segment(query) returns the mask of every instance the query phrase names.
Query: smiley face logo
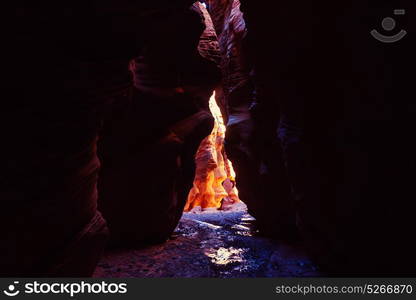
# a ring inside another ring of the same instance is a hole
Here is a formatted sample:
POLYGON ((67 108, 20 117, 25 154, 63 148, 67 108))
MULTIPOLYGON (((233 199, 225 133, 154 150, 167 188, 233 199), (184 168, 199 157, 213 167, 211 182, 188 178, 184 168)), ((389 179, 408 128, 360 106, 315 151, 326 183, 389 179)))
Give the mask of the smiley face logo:
MULTIPOLYGON (((407 33, 405 30, 402 30, 396 34, 390 36, 381 34, 376 30, 375 29, 371 31, 371 35, 376 39, 384 43, 394 43, 399 41, 405 37, 407 33)), ((387 17, 382 20, 382 25, 383 29, 387 32, 389 32, 395 29, 396 27, 396 20, 390 17, 387 17)), ((394 10, 394 15, 405 15, 405 12, 406 13, 404 9, 398 9, 394 10)))
POLYGON ((16 281, 14 283, 9 285, 7 290, 4 290, 3 293, 8 296, 11 297, 17 296, 20 292, 16 287, 19 283, 20 282, 16 281))

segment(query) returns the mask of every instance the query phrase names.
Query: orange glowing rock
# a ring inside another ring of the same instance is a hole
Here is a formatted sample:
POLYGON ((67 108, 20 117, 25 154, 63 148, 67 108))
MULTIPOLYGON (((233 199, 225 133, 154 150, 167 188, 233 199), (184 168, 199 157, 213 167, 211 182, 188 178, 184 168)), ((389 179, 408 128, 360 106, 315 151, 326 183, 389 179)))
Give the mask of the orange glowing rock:
POLYGON ((215 99, 215 92, 210 100, 210 108, 215 120, 215 124, 211 134, 203 140, 195 156, 196 166, 196 174, 193 187, 189 194, 185 210, 188 211, 195 207, 199 206, 203 209, 208 208, 226 209, 227 205, 235 203, 239 201, 237 189, 235 187, 235 174, 231 163, 226 157, 224 149, 225 127, 222 115, 220 109, 217 105, 215 99))

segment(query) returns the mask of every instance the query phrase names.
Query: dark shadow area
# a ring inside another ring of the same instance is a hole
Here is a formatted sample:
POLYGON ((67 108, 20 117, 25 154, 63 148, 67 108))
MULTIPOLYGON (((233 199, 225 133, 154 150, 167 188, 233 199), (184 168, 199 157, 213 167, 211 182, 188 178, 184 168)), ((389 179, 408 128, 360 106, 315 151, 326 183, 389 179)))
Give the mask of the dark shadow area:
POLYGON ((374 0, 321 2, 308 0, 301 3, 288 1, 210 0, 150 1, 105 0, 64 3, 25 1, 12 2, 4 21, 2 43, 2 86, 3 98, 0 121, 1 150, 0 199, 0 277, 88 277, 93 275, 147 277, 214 277, 335 276, 415 276, 413 186, 416 163, 414 136, 416 111, 414 90, 416 10, 414 1, 402 0, 389 4, 374 0), (212 132, 215 122, 208 106, 213 90, 226 127, 223 155, 232 161, 236 174, 235 183, 241 198, 256 221, 254 225, 246 224, 246 211, 183 213, 196 173, 195 157, 202 141, 212 132), (377 39, 370 33, 374 29, 385 35, 397 34, 402 27, 408 33, 398 42, 386 43, 377 39), (395 17, 396 27, 386 21, 385 17, 395 17))

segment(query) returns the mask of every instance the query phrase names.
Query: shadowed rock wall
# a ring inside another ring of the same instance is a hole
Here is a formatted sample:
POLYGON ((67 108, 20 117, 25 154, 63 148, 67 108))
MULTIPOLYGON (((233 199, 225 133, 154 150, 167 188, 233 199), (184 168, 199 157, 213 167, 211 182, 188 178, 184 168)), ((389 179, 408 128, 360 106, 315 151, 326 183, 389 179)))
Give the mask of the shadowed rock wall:
POLYGON ((7 104, 3 106, 2 135, 7 145, 1 149, 3 170, 0 196, 5 206, 0 210, 1 234, 0 261, 0 276, 69 276, 82 277, 91 275, 108 236, 107 226, 97 209, 97 196, 107 195, 98 201, 100 207, 105 208, 104 201, 110 201, 104 214, 125 212, 126 223, 118 223, 109 217, 108 223, 114 237, 119 233, 127 233, 128 241, 167 237, 175 226, 183 210, 187 193, 179 196, 178 191, 189 190, 193 181, 192 156, 202 139, 211 132, 213 123, 209 114, 199 113, 204 101, 189 95, 184 85, 195 86, 200 80, 188 66, 201 69, 200 75, 208 72, 197 63, 186 63, 186 55, 196 47, 203 29, 200 17, 189 12, 192 1, 107 1, 85 1, 81 8, 77 3, 63 5, 50 2, 20 1, 12 6, 6 20, 12 29, 4 37, 4 91, 10 95, 7 104), (159 98, 154 102, 152 96, 135 93, 135 101, 130 96, 131 77, 128 69, 129 61, 149 48, 154 49, 152 59, 162 59, 164 74, 181 72, 181 85, 174 81, 173 89, 183 86, 178 95, 159 98), (97 157, 97 141, 99 137, 105 149, 100 149, 101 163, 97 157), (127 154, 135 156, 125 167, 125 162, 119 155, 127 154), (110 131, 116 132, 117 128, 122 128, 119 137, 105 135, 110 131), (145 183, 150 177, 158 189, 153 190, 145 183), (137 227, 135 221, 147 217, 151 219, 137 227), (161 164, 157 173, 151 173, 157 163, 161 164), (138 188, 134 193, 126 194, 134 186, 138 188), (103 178, 97 193, 98 177, 103 178), (177 15, 182 22, 173 22, 177 15), (105 156, 114 150, 114 157, 105 156), (132 137, 123 139, 130 132, 132 137), (139 203, 133 210, 132 203, 139 203), (111 141, 124 142, 115 145, 111 141), (152 203, 148 208, 144 203, 152 203))
POLYGON ((108 114, 100 143, 102 166, 99 184, 100 196, 99 207, 107 221, 111 234, 111 245, 116 246, 134 246, 162 242, 169 238, 180 219, 195 176, 195 167, 194 156, 202 140, 211 133, 214 121, 209 111, 208 100, 219 81, 219 70, 215 63, 215 58, 208 53, 215 53, 215 36, 206 28, 200 6, 195 5, 187 10, 156 11, 146 17, 148 29, 146 33, 146 44, 130 65, 134 83, 134 87, 128 99, 120 99, 117 104, 118 109, 114 109, 108 114))
MULTIPOLYGON (((255 1, 242 1, 241 7, 248 32, 236 56, 247 58, 253 86, 237 97, 226 94, 230 116, 228 123, 226 142, 227 152, 236 165, 237 183, 241 197, 266 231, 271 228, 277 229, 267 233, 283 239, 294 227, 300 231, 309 249, 323 265, 336 274, 411 274, 411 244, 406 242, 406 235, 410 234, 412 223, 408 215, 409 205, 405 199, 412 194, 408 181, 414 167, 414 158, 408 151, 413 148, 408 137, 411 131, 408 121, 415 109, 408 99, 413 93, 408 75, 413 66, 411 37, 395 45, 382 44, 371 37, 369 31, 378 26, 383 18, 392 14, 392 6, 371 1, 356 3, 339 2, 335 3, 298 2, 255 1), (238 108, 245 108, 245 112, 233 123, 233 112, 238 108), (248 187, 260 187, 264 194, 248 187), (404 250, 399 250, 396 245, 403 245, 404 250)), ((211 11, 223 54, 235 40, 228 37, 222 40, 220 36, 227 32, 223 21, 231 16, 232 1, 211 1, 211 11)), ((412 31, 412 18, 400 18, 401 25, 412 31)), ((402 1, 396 5, 413 8, 411 1, 402 1)), ((236 66, 224 66, 229 73, 236 66)), ((228 74, 225 82, 235 78, 232 74, 228 74)))

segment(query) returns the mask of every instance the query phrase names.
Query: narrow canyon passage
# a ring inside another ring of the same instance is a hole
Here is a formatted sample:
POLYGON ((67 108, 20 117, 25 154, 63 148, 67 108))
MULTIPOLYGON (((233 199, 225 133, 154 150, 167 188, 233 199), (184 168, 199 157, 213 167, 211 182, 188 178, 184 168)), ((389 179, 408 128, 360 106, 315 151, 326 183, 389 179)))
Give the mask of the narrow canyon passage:
POLYGON ((173 235, 166 243, 142 249, 119 250, 107 252, 99 264, 95 273, 95 277, 189 277, 193 278, 204 277, 228 278, 245 277, 320 276, 317 268, 310 260, 300 246, 290 245, 270 239, 256 236, 255 219, 248 214, 246 205, 239 199, 235 181, 236 175, 232 163, 227 158, 224 148, 224 141, 226 129, 221 111, 215 100, 214 92, 209 101, 210 110, 214 118, 214 127, 210 135, 203 140, 195 156, 195 161, 197 166, 193 188, 189 191, 188 201, 183 215, 173 235))
POLYGON ((227 278, 250 277, 297 277, 320 276, 321 274, 302 249, 302 246, 293 246, 270 239, 256 236, 252 217, 248 215, 244 204, 240 202, 227 211, 213 210, 200 211, 196 210, 184 214, 173 235, 166 243, 141 249, 118 250, 107 252, 100 261, 94 275, 96 277, 118 277, 159 278, 163 277, 194 278, 204 277, 227 278))
POLYGON ((370 277, 414 276, 414 211, 413 206, 416 151, 413 141, 416 112, 414 90, 414 41, 415 1, 399 0, 396 7, 373 0, 320 2, 225 0, 107 0, 59 3, 54 1, 12 1, 8 6, 2 45, 3 99, 0 193, 0 277, 16 278, 63 277, 68 278, 109 277, 255 277, 332 275, 339 277, 370 277), (397 44, 381 43, 371 35, 372 29, 379 28, 383 17, 392 16, 395 8, 407 13, 397 16, 397 28, 410 33, 397 44))
POLYGON ((224 141, 226 129, 221 111, 215 100, 215 92, 210 99, 210 110, 215 121, 213 131, 202 142, 195 156, 196 170, 194 184, 189 194, 185 211, 173 235, 166 243, 142 249, 117 250, 106 253, 96 269, 95 277, 189 277, 193 278, 204 277, 228 278, 245 277, 269 277, 320 276, 317 268, 311 261, 302 249, 301 245, 295 246, 265 238, 256 236, 255 219, 248 214, 246 205, 239 199, 235 181, 236 175, 232 163, 227 157, 224 147, 224 141))
POLYGON ((194 183, 192 188, 189 193, 186 206, 184 211, 190 211, 195 208, 199 207, 203 209, 210 208, 215 208, 224 210, 236 203, 240 202, 236 185, 236 175, 231 161, 229 160, 225 151, 225 138, 226 128, 221 110, 216 101, 216 93, 214 92, 210 98, 209 103, 209 108, 214 120, 214 125, 211 134, 202 141, 195 155, 195 162, 196 166, 194 183))
MULTIPOLYGON (((229 160, 226 150, 226 135, 229 128, 232 136, 238 136, 243 132, 239 126, 247 121, 248 107, 250 99, 249 77, 242 54, 241 41, 246 29, 238 1, 230 1, 226 10, 220 9, 227 16, 222 33, 218 36, 206 5, 197 2, 194 6, 203 16, 205 29, 199 42, 198 51, 203 58, 220 66, 223 73, 223 87, 212 92, 208 105, 204 108, 212 115, 214 123, 211 133, 201 142, 194 156, 196 168, 193 185, 189 192, 183 215, 173 234, 166 242, 144 248, 122 249, 108 251, 101 260, 95 272, 95 277, 217 277, 221 278, 252 277, 319 276, 319 271, 306 254, 302 245, 293 246, 272 238, 261 237, 254 218, 248 214, 248 208, 239 195, 238 186, 238 175, 233 168, 254 173, 250 174, 245 173, 245 178, 250 179, 256 172, 248 168, 245 159, 238 153, 248 153, 253 150, 242 142, 243 148, 231 138, 229 142, 238 148, 231 148, 239 160, 235 162, 229 160)), ((262 189, 257 183, 240 180, 240 187, 244 186, 244 195, 248 195, 247 190, 262 189)), ((268 189, 272 198, 280 197, 273 188, 278 182, 270 183, 268 189)), ((255 200, 251 199, 250 208, 263 205, 259 195, 255 200)), ((279 227, 275 224, 265 224, 270 231, 279 227)), ((275 209, 273 205, 266 208, 271 211, 275 209)), ((216 10, 214 5, 210 10, 216 10)))
POLYGON ((226 129, 223 116, 213 93, 209 102, 210 110, 214 119, 214 126, 211 134, 203 140, 195 156, 196 168, 195 180, 189 195, 185 211, 178 225, 170 239, 165 243, 140 249, 119 250, 107 252, 96 269, 94 277, 133 277, 143 278, 164 277, 195 278, 204 277, 227 278, 250 277, 295 277, 320 276, 319 271, 303 250, 302 245, 293 246, 285 243, 258 236, 254 218, 248 214, 247 207, 238 197, 238 191, 235 184, 236 176, 232 163, 227 157, 224 147, 224 141, 226 129))

